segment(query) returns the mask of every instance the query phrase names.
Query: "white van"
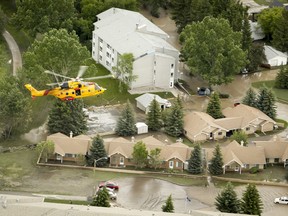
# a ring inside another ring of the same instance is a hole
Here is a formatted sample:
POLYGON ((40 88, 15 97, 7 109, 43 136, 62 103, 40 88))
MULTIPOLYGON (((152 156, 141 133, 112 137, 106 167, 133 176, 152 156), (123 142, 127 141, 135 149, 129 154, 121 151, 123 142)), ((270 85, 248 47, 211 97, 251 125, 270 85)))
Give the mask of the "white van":
POLYGON ((274 203, 277 204, 288 204, 288 197, 282 197, 278 198, 275 198, 274 203))

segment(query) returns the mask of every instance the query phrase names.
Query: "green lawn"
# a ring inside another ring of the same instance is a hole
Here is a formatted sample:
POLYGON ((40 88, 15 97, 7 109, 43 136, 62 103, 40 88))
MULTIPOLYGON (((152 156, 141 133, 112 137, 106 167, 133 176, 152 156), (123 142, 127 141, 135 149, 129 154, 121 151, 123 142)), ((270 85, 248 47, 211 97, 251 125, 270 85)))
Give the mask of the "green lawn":
POLYGON ((92 203, 88 201, 76 200, 67 200, 57 199, 45 198, 44 201, 45 202, 53 203, 64 204, 82 205, 89 205, 92 203))
POLYGON ((265 86, 272 89, 272 90, 275 94, 277 98, 277 100, 281 101, 282 102, 288 103, 288 89, 280 89, 274 88, 274 84, 275 82, 274 80, 271 80, 267 81, 261 81, 252 83, 252 86, 256 88, 260 88, 264 86, 265 86))
MULTIPOLYGON (((273 3, 273 0, 254 0, 255 2, 261 5, 270 5, 272 1, 273 3)), ((280 2, 284 3, 288 3, 288 0, 277 0, 280 2)))

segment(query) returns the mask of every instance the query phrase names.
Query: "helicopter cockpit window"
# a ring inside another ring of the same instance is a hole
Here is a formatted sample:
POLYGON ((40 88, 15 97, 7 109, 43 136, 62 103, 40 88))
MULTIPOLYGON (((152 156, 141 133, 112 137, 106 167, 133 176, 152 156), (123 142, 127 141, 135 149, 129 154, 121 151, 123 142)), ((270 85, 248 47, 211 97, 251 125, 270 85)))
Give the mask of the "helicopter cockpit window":
POLYGON ((95 90, 101 90, 100 86, 97 84, 95 84, 95 90))
POLYGON ((63 89, 65 89, 69 88, 68 82, 64 82, 60 87, 63 89))

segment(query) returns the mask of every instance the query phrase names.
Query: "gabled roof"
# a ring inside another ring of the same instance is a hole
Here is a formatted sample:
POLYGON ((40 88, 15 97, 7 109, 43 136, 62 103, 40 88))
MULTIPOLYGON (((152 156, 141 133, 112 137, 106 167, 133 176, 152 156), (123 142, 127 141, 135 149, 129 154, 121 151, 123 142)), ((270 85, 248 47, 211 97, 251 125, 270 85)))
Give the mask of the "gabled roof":
POLYGON ((234 107, 228 107, 221 111, 226 118, 238 117, 242 117, 241 128, 243 128, 249 126, 249 124, 259 124, 264 121, 273 122, 271 123, 276 124, 276 122, 261 111, 253 107, 248 106, 243 104, 240 104, 234 107))
POLYGON ((242 122, 243 118, 241 117, 232 117, 228 118, 225 118, 215 119, 214 122, 215 123, 223 128, 225 128, 227 130, 233 130, 238 129, 242 127, 242 122))
MULTIPOLYGON (((187 145, 181 143, 177 143, 169 145, 165 144, 151 136, 150 136, 143 139, 137 141, 141 141, 145 144, 148 151, 149 152, 152 150, 157 148, 161 149, 160 155, 160 159, 166 161, 167 161, 173 158, 177 158, 183 162, 184 162, 190 158, 191 150, 187 145)), ((123 138, 122 137, 121 142, 117 142, 117 140, 112 140, 109 142, 105 142, 105 147, 109 156, 109 157, 117 153, 122 155, 126 157, 127 158, 132 158, 133 149, 134 145, 138 142, 131 142, 123 138)))
POLYGON ((161 104, 165 104, 167 100, 162 98, 159 96, 155 94, 146 93, 136 98, 136 101, 142 104, 145 108, 149 107, 150 103, 154 100, 154 97, 158 103, 161 104))
MULTIPOLYGON (((260 147, 248 146, 249 147, 243 146, 241 146, 238 142, 234 141, 233 141, 226 146, 222 147, 220 147, 223 158, 224 165, 228 166, 231 162, 235 162, 242 166, 245 164, 266 164, 266 162, 264 148, 260 147)), ((205 149, 206 153, 207 159, 209 162, 212 158, 214 149, 208 148, 205 149)))
POLYGON ((53 141, 55 145, 54 153, 56 153, 62 156, 64 156, 66 154, 80 154, 85 155, 89 150, 91 139, 90 137, 84 135, 82 136, 73 137, 71 138, 65 135, 60 133, 56 133, 48 136, 47 139, 53 141))
POLYGON ((280 57, 287 58, 287 54, 281 52, 270 46, 266 45, 264 45, 265 54, 267 59, 267 61, 268 61, 276 57, 280 57))
POLYGON ((94 23, 95 29, 94 31, 97 35, 114 48, 121 54, 129 52, 133 54, 136 57, 140 56, 151 51, 156 52, 157 48, 173 50, 179 52, 165 40, 170 36, 151 22, 138 12, 131 11, 117 8, 110 8, 97 16, 100 20, 94 23))
POLYGON ((288 141, 256 141, 254 142, 256 146, 264 148, 266 158, 279 158, 283 161, 287 159, 288 159, 288 141))
POLYGON ((206 133, 208 134, 216 129, 226 130, 226 129, 215 123, 215 119, 206 113, 202 112, 198 112, 194 111, 194 112, 188 114, 184 116, 184 129, 189 132, 189 135, 196 136, 202 133, 206 133))

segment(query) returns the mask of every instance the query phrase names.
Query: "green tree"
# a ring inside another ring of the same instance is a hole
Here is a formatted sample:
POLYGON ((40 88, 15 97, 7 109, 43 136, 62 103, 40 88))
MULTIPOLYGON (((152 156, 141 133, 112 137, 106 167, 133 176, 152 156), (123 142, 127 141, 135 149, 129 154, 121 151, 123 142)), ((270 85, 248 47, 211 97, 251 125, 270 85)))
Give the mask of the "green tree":
POLYGON ((17 0, 16 3, 17 7, 17 11, 13 17, 13 22, 18 28, 22 28, 30 32, 33 36, 39 33, 44 33, 54 28, 58 29, 63 28, 72 31, 75 8, 74 10, 74 0, 56 0, 58 1, 50 0, 17 0))
POLYGON ((148 128, 153 131, 157 131, 161 129, 162 125, 161 116, 161 111, 159 103, 157 102, 155 98, 154 98, 151 103, 149 107, 148 117, 147 120, 148 128))
POLYGON ((192 0, 191 3, 192 1, 191 5, 188 6, 188 9, 190 6, 190 16, 191 22, 201 22, 204 18, 212 13, 212 8, 210 3, 209 0, 192 0))
POLYGON ((184 119, 183 109, 182 105, 177 101, 171 106, 170 111, 168 114, 167 119, 165 125, 165 132, 170 135, 175 137, 179 137, 183 132, 183 128, 184 122, 183 117, 184 119))
POLYGON ((228 21, 222 18, 205 17, 202 22, 193 23, 192 25, 187 25, 180 35, 180 39, 183 45, 182 47, 181 54, 186 62, 192 73, 198 74, 211 85, 220 85, 224 83, 226 84, 232 81, 235 74, 239 73, 240 69, 246 65, 246 53, 241 48, 241 32, 234 32, 230 26, 228 21))
POLYGON ((133 75, 133 64, 134 58, 132 53, 125 53, 121 55, 120 55, 118 59, 117 66, 112 69, 116 72, 116 76, 119 80, 119 91, 121 92, 123 91, 125 87, 130 88, 133 81, 134 81, 137 79, 137 75, 133 75), (124 83, 124 87, 123 85, 124 83))
POLYGON ((219 144, 218 143, 215 147, 213 154, 213 156, 211 160, 208 168, 210 173, 213 175, 219 175, 223 174, 223 159, 221 151, 219 144))
POLYGON ((276 21, 275 28, 272 35, 273 39, 272 44, 279 50, 283 52, 288 52, 288 12, 287 10, 283 10, 282 12, 282 16, 278 19, 276 21))
POLYGON ((192 173, 193 174, 199 174, 203 172, 202 157, 201 147, 199 143, 196 145, 191 153, 190 160, 189 158, 188 165, 188 172, 192 173))
POLYGON ((254 107, 256 108, 257 106, 257 96, 255 92, 252 88, 249 88, 246 93, 245 97, 243 98, 242 103, 249 106, 254 107))
POLYGON ((274 86, 277 88, 282 89, 288 89, 288 66, 282 66, 280 70, 277 74, 276 79, 275 77, 275 82, 274 86))
POLYGON ((266 58, 264 46, 262 43, 253 43, 248 51, 248 59, 249 63, 248 63, 247 67, 250 72, 258 70, 259 65, 266 61, 266 58))
POLYGON ((102 138, 98 133, 97 136, 93 137, 92 144, 90 148, 90 153, 88 161, 89 165, 93 166, 94 165, 96 165, 98 167, 102 167, 106 165, 107 163, 107 158, 107 154, 104 147, 104 142, 102 138), (96 160, 98 160, 97 163, 95 164, 94 163, 96 160), (99 161, 98 159, 102 158, 104 158, 99 161), (104 159, 105 157, 106 157, 106 159, 104 159))
POLYGON ((135 119, 135 115, 131 105, 129 101, 127 101, 126 105, 121 113, 121 114, 117 122, 116 128, 115 132, 120 136, 130 136, 135 134, 136 132, 135 119))
POLYGON ((221 192, 221 193, 217 195, 215 204, 218 211, 219 210, 220 212, 235 213, 240 213, 241 204, 239 198, 238 200, 237 195, 235 191, 234 190, 233 185, 229 182, 228 182, 225 187, 221 192))
POLYGON ((222 118, 224 117, 221 110, 221 104, 219 96, 219 94, 215 92, 213 94, 212 92, 207 108, 206 113, 213 117, 213 118, 217 119, 222 118))
POLYGON ((166 201, 165 203, 162 207, 162 211, 164 212, 168 212, 173 213, 174 211, 174 207, 172 199, 172 195, 169 195, 169 196, 166 201))
POLYGON ((87 124, 85 114, 83 110, 84 105, 82 100, 64 101, 57 99, 54 104, 54 107, 50 110, 48 120, 48 129, 50 133, 55 133, 60 132, 68 136, 69 136, 71 131, 73 132, 73 136, 76 136, 85 133, 87 130, 87 124))
POLYGON ((190 15, 191 15, 190 11, 192 2, 194 0, 181 0, 183 1, 175 0, 171 0, 170 2, 170 6, 171 10, 172 18, 175 22, 178 30, 178 33, 182 32, 183 28, 184 29, 187 24, 191 23, 191 19, 190 15))
POLYGON ((160 148, 154 148, 156 149, 152 149, 150 152, 149 157, 149 163, 151 166, 152 167, 156 170, 161 164, 162 163, 162 159, 160 158, 161 150, 160 148))
POLYGON ((255 185, 251 184, 248 184, 245 191, 242 196, 242 203, 241 205, 242 209, 242 213, 244 214, 257 215, 261 216, 263 205, 258 191, 255 185))
POLYGON ((106 207, 110 207, 109 199, 109 195, 108 190, 104 187, 103 189, 99 191, 97 195, 93 197, 93 202, 92 200, 91 206, 106 207))
POLYGON ((276 98, 274 94, 271 89, 266 88, 268 87, 264 87, 262 88, 261 88, 258 95, 257 104, 257 108, 267 115, 268 116, 273 119, 276 119, 276 113, 277 115, 276 107, 275 102, 276 104, 276 98))
POLYGON ((11 76, 3 75, 0 80, 0 112, 0 138, 6 139, 10 138, 12 134, 18 134, 25 131, 28 125, 31 121, 31 116, 32 112, 31 107, 31 98, 27 97, 21 90, 17 79, 11 76))
POLYGON ((242 49, 245 51, 249 51, 250 47, 251 49, 252 43, 253 42, 252 35, 250 25, 248 17, 248 14, 245 14, 243 22, 241 32, 242 30, 242 49))
POLYGON ((132 155, 133 160, 135 163, 137 168, 138 167, 142 168, 147 164, 148 150, 146 149, 146 145, 141 140, 134 145, 132 155))
POLYGON ((234 140, 237 141, 240 145, 243 141, 243 145, 246 146, 248 143, 248 135, 242 130, 238 131, 234 131, 231 137, 230 136, 230 140, 234 140))
POLYGON ((269 8, 262 10, 258 16, 257 15, 258 22, 260 25, 264 33, 267 35, 269 41, 270 40, 273 33, 275 30, 277 21, 280 19, 281 19, 282 13, 282 11, 285 9, 282 7, 272 7, 274 8, 269 8))
POLYGON ((85 65, 85 62, 90 58, 90 54, 86 47, 82 46, 79 42, 78 36, 74 33, 69 33, 64 29, 57 30, 53 29, 43 35, 42 39, 34 41, 32 45, 28 49, 28 51, 24 53, 23 58, 23 66, 25 70, 23 70, 22 76, 27 78, 31 84, 37 84, 37 87, 45 87, 48 82, 55 82, 54 78, 50 75, 43 73, 46 69, 47 70, 53 71, 66 76, 73 77, 77 77, 78 70, 80 65, 85 65))
POLYGON ((7 22, 7 18, 4 12, 1 7, 0 5, 0 32, 1 34, 4 30, 7 22))
POLYGON ((43 157, 45 158, 45 162, 47 162, 49 157, 54 153, 55 145, 53 141, 47 140, 48 141, 43 141, 37 144, 36 149, 37 152, 39 156, 43 157))

